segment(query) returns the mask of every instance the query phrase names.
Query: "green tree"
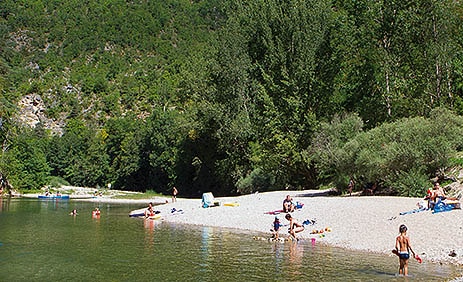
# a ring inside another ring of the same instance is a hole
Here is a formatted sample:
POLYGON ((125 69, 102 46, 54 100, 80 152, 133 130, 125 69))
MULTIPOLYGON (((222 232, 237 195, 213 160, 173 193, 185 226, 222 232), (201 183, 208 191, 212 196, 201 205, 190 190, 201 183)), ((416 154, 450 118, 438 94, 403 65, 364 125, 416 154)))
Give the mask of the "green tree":
MULTIPOLYGON (((417 117, 413 118, 406 118, 390 123, 386 123, 373 129, 356 133, 352 130, 349 139, 340 139, 341 128, 351 128, 352 122, 356 119, 345 119, 340 123, 335 121, 330 125, 322 126, 313 145, 316 163, 321 175, 328 175, 330 180, 345 179, 349 176, 355 176, 360 187, 369 183, 379 182, 383 187, 389 187, 405 196, 418 196, 424 193, 424 186, 425 180, 437 175, 441 169, 446 168, 449 164, 450 159, 461 148, 463 140, 461 133, 463 122, 462 118, 445 109, 438 108, 433 111, 430 118, 417 117)), ((346 185, 341 182, 336 182, 339 188, 344 189, 346 185)))
POLYGON ((25 129, 12 139, 8 150, 2 153, 1 170, 15 189, 24 190, 32 190, 39 189, 48 183, 50 168, 47 162, 45 151, 47 146, 47 139, 41 138, 37 138, 33 132, 29 129, 25 129))
POLYGON ((243 105, 243 109, 248 109, 247 113, 242 110, 235 111, 245 117, 239 120, 246 122, 246 116, 255 130, 250 131, 254 138, 250 140, 259 145, 260 151, 252 151, 257 156, 250 156, 251 159, 260 160, 259 164, 255 163, 253 168, 259 168, 276 178, 276 187, 292 186, 301 187, 311 182, 310 160, 304 150, 308 145, 317 115, 323 115, 328 96, 319 96, 316 90, 318 85, 316 71, 318 63, 317 54, 324 43, 329 11, 329 6, 324 1, 291 1, 287 2, 271 1, 253 1, 244 3, 234 1, 230 7, 229 33, 225 38, 225 49, 234 57, 240 72, 230 72, 235 68, 228 68, 222 77, 221 93, 230 93, 223 101, 230 101, 235 105, 243 105), (247 87, 240 90, 240 84, 247 87))
POLYGON ((138 190, 142 190, 154 189, 150 186, 154 180, 150 179, 149 173, 143 173, 150 169, 147 157, 143 155, 144 141, 144 123, 131 116, 122 118, 115 118, 110 120, 106 123, 105 130, 108 135, 106 142, 106 150, 109 156, 110 170, 110 181, 115 189, 138 190))

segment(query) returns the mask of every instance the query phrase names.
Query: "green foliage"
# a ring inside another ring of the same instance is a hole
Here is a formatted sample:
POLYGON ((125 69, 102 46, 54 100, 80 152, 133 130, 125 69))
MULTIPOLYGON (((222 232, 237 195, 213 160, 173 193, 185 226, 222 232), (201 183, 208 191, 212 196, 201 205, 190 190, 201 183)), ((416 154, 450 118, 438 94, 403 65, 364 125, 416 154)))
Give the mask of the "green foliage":
POLYGON ((254 170, 248 175, 246 177, 242 178, 238 181, 236 185, 240 192, 241 193, 247 194, 260 191, 262 192, 268 190, 268 188, 274 186, 275 180, 273 176, 269 174, 264 172, 263 170, 258 168, 254 170))
POLYGON ((47 146, 47 140, 45 139, 37 138, 31 130, 25 130, 21 132, 11 140, 11 144, 8 151, 2 154, 0 166, 0 170, 7 178, 14 189, 23 190, 34 190, 39 189, 48 183, 48 177, 51 169, 47 162, 45 151, 47 146))
MULTIPOLYGON (((162 197, 163 195, 155 191, 151 190, 148 190, 143 193, 129 193, 131 194, 124 193, 120 193, 114 196, 114 198, 133 199, 145 199, 149 198, 162 197)), ((167 197, 166 200, 168 199, 167 197)))
POLYGON ((62 186, 67 186, 71 185, 67 181, 60 177, 54 176, 52 176, 48 178, 48 185, 52 188, 60 188, 62 186))
POLYGON ((455 157, 450 157, 449 160, 449 166, 452 167, 463 167, 463 158, 461 154, 462 153, 460 150, 455 157))
POLYGON ((147 121, 146 141, 148 157, 148 160, 157 183, 153 183, 157 191, 167 192, 168 188, 175 184, 176 176, 178 175, 177 166, 179 162, 179 151, 181 147, 181 143, 184 139, 189 129, 187 120, 185 120, 185 116, 175 111, 171 110, 163 111, 156 109, 147 121))
POLYGON ((53 170, 52 176, 60 176, 67 181, 76 185, 91 187, 104 186, 108 180, 109 162, 109 158, 106 152, 105 141, 107 137, 105 132, 94 130, 85 126, 83 122, 78 120, 70 120, 62 137, 55 136, 49 146, 47 153, 47 158, 53 170))
POLYGON ((225 1, 221 0, 113 1, 25 1, 3 0, 0 9, 0 111, 1 171, 8 174, 16 186, 30 188, 41 185, 48 176, 59 177, 74 185, 103 186, 108 182, 121 189, 166 193, 174 183, 188 196, 210 191, 223 195, 246 191, 267 190, 286 188, 303 189, 331 183, 344 188, 349 177, 355 177, 359 184, 380 180, 382 185, 394 186, 402 195, 414 195, 423 179, 456 162, 449 160, 457 150, 463 150, 460 118, 444 108, 463 114, 462 5, 459 1, 369 1, 277 0, 225 1), (41 95, 46 107, 41 122, 34 132, 26 133, 17 122, 18 102, 25 94, 41 95), (65 125, 63 135, 49 137, 49 121, 65 125))
POLYGON ((321 123, 318 130, 313 139, 310 151, 312 152, 316 167, 320 180, 325 181, 333 181, 339 189, 346 188, 349 178, 358 175, 357 167, 352 166, 351 162, 359 148, 359 141, 354 139, 362 132, 363 123, 357 114, 347 114, 342 116, 335 116, 330 123, 321 123))
POLYGON ((145 175, 142 179, 136 180, 143 165, 141 159, 143 156, 140 151, 143 147, 144 142, 142 136, 144 127, 137 124, 135 117, 129 116, 128 117, 116 119, 112 119, 107 122, 104 130, 108 135, 106 139, 105 138, 106 151, 109 157, 110 171, 110 176, 109 180, 113 183, 113 187, 116 189, 137 190, 143 187, 140 183, 148 180, 149 175, 145 175))
POLYGON ((389 178, 384 184, 385 186, 390 187, 394 187, 397 192, 400 196, 413 197, 422 197, 425 195, 427 188, 431 186, 428 175, 426 173, 423 167, 414 167, 407 171, 402 171, 398 172, 396 178, 389 178))
MULTIPOLYGON (((313 148, 316 155, 316 163, 322 172, 333 172, 328 179, 345 179, 347 174, 355 177, 361 186, 368 183, 381 182, 385 185, 390 185, 402 195, 413 196, 420 193, 425 181, 436 174, 439 169, 448 167, 450 156, 455 155, 462 143, 463 118, 443 109, 437 109, 431 113, 431 117, 426 119, 421 117, 404 119, 391 123, 387 123, 365 132, 360 132, 344 143, 339 141, 339 137, 328 137, 334 135, 343 124, 349 124, 350 119, 346 119, 341 122, 335 122, 328 126, 323 126, 314 141, 313 148)), ((346 188, 340 185, 341 189, 346 188)))

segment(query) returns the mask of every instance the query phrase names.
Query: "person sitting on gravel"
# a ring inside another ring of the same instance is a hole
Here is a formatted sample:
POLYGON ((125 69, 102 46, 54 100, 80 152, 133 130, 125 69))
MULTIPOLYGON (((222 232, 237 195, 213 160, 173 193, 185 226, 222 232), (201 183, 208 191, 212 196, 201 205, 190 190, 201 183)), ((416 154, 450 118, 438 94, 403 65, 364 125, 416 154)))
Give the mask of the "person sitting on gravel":
POLYGON ((293 212, 295 208, 295 206, 290 195, 287 195, 283 202, 283 212, 287 213, 288 212, 293 212))
POLYGON ((449 200, 453 201, 458 200, 457 198, 453 197, 448 197, 445 192, 443 188, 443 187, 440 186, 438 182, 435 182, 433 189, 430 196, 429 197, 431 201, 431 204, 434 205, 438 203, 440 201, 449 200))
POLYGON ((437 201, 438 199, 443 200, 447 199, 445 193, 443 189, 439 184, 440 183, 436 182, 433 189, 434 194, 433 199, 434 197, 434 201, 437 201))

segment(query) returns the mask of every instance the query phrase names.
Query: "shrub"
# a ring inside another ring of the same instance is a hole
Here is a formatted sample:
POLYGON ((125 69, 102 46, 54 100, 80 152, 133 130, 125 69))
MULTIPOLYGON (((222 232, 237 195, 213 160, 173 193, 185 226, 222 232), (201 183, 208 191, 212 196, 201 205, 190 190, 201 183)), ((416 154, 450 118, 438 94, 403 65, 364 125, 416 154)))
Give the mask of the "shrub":
POLYGON ((425 173, 423 168, 413 168, 408 171, 402 171, 398 173, 397 178, 389 179, 385 182, 385 186, 394 187, 400 196, 413 197, 422 197, 426 192, 427 187, 431 186, 428 175, 425 173))
POLYGON ((238 180, 236 184, 237 187, 242 194, 252 193, 258 191, 265 191, 275 183, 275 179, 272 174, 267 173, 259 168, 255 168, 250 174, 245 177, 238 180))
POLYGON ((71 185, 64 179, 60 177, 56 176, 50 176, 48 179, 48 185, 52 188, 60 188, 62 186, 67 186, 71 185))
MULTIPOLYGON (((351 132, 358 132, 355 136, 353 133, 348 141, 341 139, 341 128, 352 123, 349 119, 340 120, 336 119, 332 124, 322 126, 317 134, 313 144, 314 158, 317 168, 321 170, 320 174, 329 176, 330 180, 341 185, 339 180, 345 180, 347 175, 356 176, 358 186, 379 181, 391 186, 404 196, 415 196, 422 195, 425 182, 437 172, 450 164, 450 160, 463 145, 463 118, 443 109, 437 109, 431 112, 430 118, 417 117, 413 118, 405 118, 392 123, 387 123, 365 132, 360 131, 354 126, 351 132)), ((345 189, 345 184, 337 188, 345 189)))

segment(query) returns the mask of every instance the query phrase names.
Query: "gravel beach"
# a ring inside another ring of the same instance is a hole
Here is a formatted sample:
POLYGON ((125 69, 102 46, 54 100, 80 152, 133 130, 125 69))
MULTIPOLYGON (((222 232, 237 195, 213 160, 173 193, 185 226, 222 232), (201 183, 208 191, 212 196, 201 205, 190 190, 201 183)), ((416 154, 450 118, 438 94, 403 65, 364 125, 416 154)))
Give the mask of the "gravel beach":
MULTIPOLYGON (((214 198, 220 205, 215 207, 203 208, 200 199, 192 199, 178 198, 174 204, 169 197, 159 197, 148 199, 116 199, 109 197, 99 197, 88 199, 77 199, 84 201, 140 204, 140 208, 147 206, 150 201, 156 204, 155 209, 161 212, 161 220, 169 222, 247 230, 262 238, 270 238, 273 219, 278 216, 282 224, 288 224, 284 213, 268 214, 282 209, 282 203, 286 195, 290 195, 294 201, 302 203, 303 207, 293 212, 292 216, 300 222, 315 220, 315 224, 305 226, 305 230, 297 235, 301 240, 311 240, 315 238, 315 242, 348 249, 386 254, 393 257, 392 250, 395 246, 395 239, 399 232, 399 226, 403 224, 407 225, 412 248, 425 261, 463 265, 463 211, 459 209, 437 213, 433 213, 429 210, 401 215, 401 213, 417 209, 417 203, 423 199, 386 196, 358 196, 344 197, 326 196, 325 192, 317 190, 291 191, 287 190, 252 194, 234 197, 214 198), (313 232, 323 230, 323 234, 313 232), (173 208, 177 211, 172 213, 173 208)), ((281 227, 279 237, 287 237, 287 227, 281 227)), ((79 188, 83 191, 77 191, 82 194, 88 193, 88 188, 79 188)), ((70 187, 61 189, 64 193, 68 192, 70 187)), ((71 191, 76 191, 74 186, 71 191)))
MULTIPOLYGON (((414 210, 421 199, 417 198, 363 196, 359 197, 348 197, 316 196, 318 191, 276 191, 235 197, 215 198, 221 206, 201 208, 201 199, 187 199, 179 198, 176 203, 170 203, 156 206, 155 209, 161 211, 162 220, 170 222, 248 230, 254 232, 257 236, 270 238, 273 219, 278 216, 282 224, 288 224, 283 213, 275 215, 266 213, 282 209, 282 201, 287 194, 291 195, 294 200, 304 204, 303 208, 297 210, 292 213, 293 217, 302 222, 308 219, 317 221, 314 225, 306 225, 305 230, 297 235, 301 240, 315 238, 316 242, 354 250, 382 253, 393 256, 391 252, 394 247, 400 224, 406 224, 413 249, 425 261, 463 265, 463 212, 459 209, 434 214, 430 211, 425 211, 403 215, 399 215, 402 212, 414 210), (325 230, 327 227, 332 231, 321 234, 311 234, 316 230, 325 230), (236 206, 227 206, 226 203, 236 203, 236 206), (173 207, 177 212, 172 213, 173 207)), ((283 227, 280 232, 280 236, 287 236, 287 227, 283 227)))

